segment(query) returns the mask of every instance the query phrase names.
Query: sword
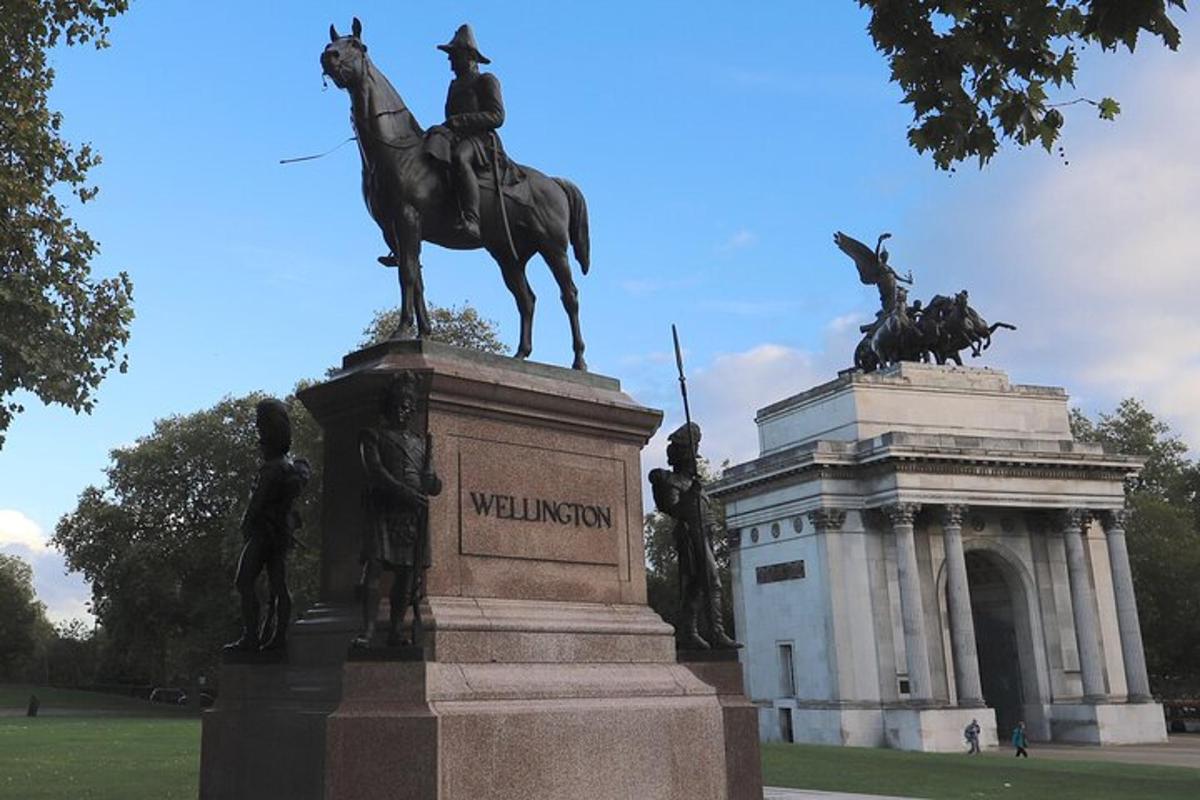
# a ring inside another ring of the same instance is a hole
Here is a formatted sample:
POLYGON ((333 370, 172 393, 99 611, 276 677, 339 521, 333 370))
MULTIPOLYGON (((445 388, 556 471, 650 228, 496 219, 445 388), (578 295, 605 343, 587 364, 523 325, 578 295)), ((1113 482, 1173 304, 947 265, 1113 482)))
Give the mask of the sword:
POLYGON ((491 130, 490 135, 492 147, 492 171, 501 218, 507 242, 515 267, 519 260, 512 236, 503 195, 498 166, 499 159, 498 138, 495 132, 491 130))

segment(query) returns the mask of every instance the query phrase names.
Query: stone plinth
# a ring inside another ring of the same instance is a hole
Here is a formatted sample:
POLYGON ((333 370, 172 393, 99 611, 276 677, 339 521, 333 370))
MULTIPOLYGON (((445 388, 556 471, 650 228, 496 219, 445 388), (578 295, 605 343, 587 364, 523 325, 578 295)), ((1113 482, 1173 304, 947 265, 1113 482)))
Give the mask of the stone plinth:
POLYGON ((733 786, 761 785, 752 707, 741 694, 737 663, 688 666, 677 663, 672 629, 645 605, 640 451, 661 422, 661 413, 635 404, 613 379, 426 343, 402 342, 382 345, 348 356, 341 373, 301 394, 324 431, 325 458, 322 533, 322 603, 296 625, 287 664, 244 679, 266 685, 262 692, 235 692, 205 715, 202 798, 417 798, 433 800, 504 798, 749 798, 733 786), (345 659, 346 646, 356 631, 353 597, 364 525, 357 433, 378 421, 380 391, 400 368, 430 372, 427 424, 443 492, 430 500, 431 554, 420 661, 345 659), (296 768, 275 787, 255 774, 267 758, 296 768), (311 675, 319 691, 293 685, 298 673, 311 675), (252 732, 268 745, 247 741, 252 732))
POLYGON ((1050 722, 1053 739, 1057 741, 1091 744, 1112 745, 1155 743, 1164 743, 1168 740, 1164 712, 1161 704, 1152 702, 1142 703, 1103 703, 1055 704, 1050 707, 1050 722))

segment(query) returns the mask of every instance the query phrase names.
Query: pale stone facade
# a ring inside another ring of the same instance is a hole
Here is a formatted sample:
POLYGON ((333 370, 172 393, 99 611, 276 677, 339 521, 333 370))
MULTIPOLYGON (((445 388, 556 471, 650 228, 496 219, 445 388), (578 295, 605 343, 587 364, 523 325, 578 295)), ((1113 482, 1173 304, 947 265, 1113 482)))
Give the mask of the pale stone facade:
POLYGON ((998 371, 905 363, 871 375, 852 373, 758 411, 760 458, 728 468, 712 493, 724 503, 730 537, 736 631, 742 641, 747 693, 759 706, 762 738, 924 750, 962 750, 964 726, 978 718, 985 746, 1007 741, 1012 725, 1024 720, 1030 739, 1106 743, 1165 741, 1163 710, 1150 697, 1124 534, 1123 481, 1140 468, 1141 460, 1072 439, 1063 389, 1015 385, 998 371))

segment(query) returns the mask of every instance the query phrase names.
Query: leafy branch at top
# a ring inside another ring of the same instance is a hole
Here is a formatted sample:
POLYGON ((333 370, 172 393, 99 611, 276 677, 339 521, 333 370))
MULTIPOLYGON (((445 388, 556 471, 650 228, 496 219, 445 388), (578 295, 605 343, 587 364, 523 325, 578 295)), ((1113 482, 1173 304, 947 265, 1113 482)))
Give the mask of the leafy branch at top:
MULTIPOLYGON (((952 0, 856 0, 872 14, 868 28, 877 48, 889 59, 892 80, 904 90, 904 102, 912 107, 915 119, 907 134, 910 143, 919 153, 930 153, 937 167, 946 170, 961 161, 977 157, 982 167, 995 153, 1004 138, 1023 146, 1037 142, 1049 152, 1060 135, 1064 120, 1059 104, 1049 102, 1048 91, 1074 85, 1079 48, 1093 43, 1110 52, 1121 46, 1133 51, 1142 32, 1158 38, 1171 50, 1177 49, 1181 35, 1167 12, 1186 10, 1183 0, 952 0)), ((1083 99, 1096 107, 1101 119, 1113 120, 1121 109, 1116 101, 1107 97, 1097 101, 1083 99)))

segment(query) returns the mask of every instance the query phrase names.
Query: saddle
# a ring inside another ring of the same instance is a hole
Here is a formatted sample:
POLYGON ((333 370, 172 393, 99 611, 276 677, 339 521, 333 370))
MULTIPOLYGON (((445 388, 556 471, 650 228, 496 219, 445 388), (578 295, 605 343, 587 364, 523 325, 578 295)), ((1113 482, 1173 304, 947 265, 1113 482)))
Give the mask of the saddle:
MULTIPOLYGON (((534 203, 527 169, 509 158, 498 136, 494 133, 487 137, 478 136, 471 139, 476 151, 475 172, 481 193, 496 194, 496 173, 499 173, 500 187, 506 198, 525 206, 532 207, 534 203), (492 166, 496 161, 494 173, 492 166)), ((444 165, 451 164, 451 152, 455 138, 453 132, 441 125, 435 125, 426 132, 424 149, 427 156, 444 165)))

